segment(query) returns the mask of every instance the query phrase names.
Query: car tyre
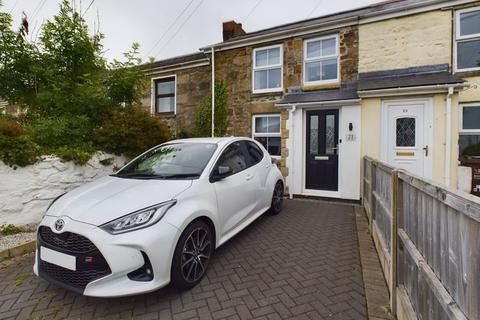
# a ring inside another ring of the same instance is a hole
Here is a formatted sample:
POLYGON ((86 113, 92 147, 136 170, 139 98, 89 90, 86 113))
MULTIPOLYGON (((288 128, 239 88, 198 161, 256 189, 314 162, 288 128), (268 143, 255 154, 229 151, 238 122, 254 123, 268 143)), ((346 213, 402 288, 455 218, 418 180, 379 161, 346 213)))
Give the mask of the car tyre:
POLYGON ((204 221, 194 221, 184 230, 180 237, 176 246, 172 262, 171 279, 172 285, 176 288, 182 290, 190 289, 198 284, 202 279, 205 274, 214 250, 214 237, 211 229, 204 221))
POLYGON ((278 181, 275 186, 274 189, 272 197, 271 206, 269 212, 270 213, 274 215, 279 214, 283 208, 284 187, 282 182, 278 181))

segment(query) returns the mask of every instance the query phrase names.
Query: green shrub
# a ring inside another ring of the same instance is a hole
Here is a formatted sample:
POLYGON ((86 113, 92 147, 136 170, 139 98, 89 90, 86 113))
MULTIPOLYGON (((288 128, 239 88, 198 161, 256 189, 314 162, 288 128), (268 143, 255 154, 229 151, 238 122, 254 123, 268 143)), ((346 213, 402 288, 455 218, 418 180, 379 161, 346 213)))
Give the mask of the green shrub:
POLYGON ((41 153, 40 148, 31 138, 27 133, 23 125, 19 121, 2 117, 0 120, 0 160, 1 160, 8 165, 12 166, 17 165, 21 167, 35 163, 38 159, 41 153))
MULTIPOLYGON (((214 135, 217 137, 221 137, 225 135, 229 124, 228 114, 229 110, 226 86, 224 82, 217 82, 215 85, 215 126, 214 135)), ((204 137, 210 137, 212 128, 211 125, 212 99, 211 95, 201 103, 195 119, 194 134, 195 136, 204 137)))
POLYGON ((21 227, 19 227, 12 224, 7 224, 9 225, 1 225, 0 228, 0 233, 3 235, 11 235, 23 232, 26 231, 21 227))
POLYGON ((160 120, 151 116, 150 114, 135 107, 125 107, 125 108, 114 110, 108 119, 106 119, 102 126, 95 131, 95 141, 100 149, 115 154, 121 154, 131 158, 136 156, 154 146, 162 143, 170 139, 170 133, 166 125, 160 120))

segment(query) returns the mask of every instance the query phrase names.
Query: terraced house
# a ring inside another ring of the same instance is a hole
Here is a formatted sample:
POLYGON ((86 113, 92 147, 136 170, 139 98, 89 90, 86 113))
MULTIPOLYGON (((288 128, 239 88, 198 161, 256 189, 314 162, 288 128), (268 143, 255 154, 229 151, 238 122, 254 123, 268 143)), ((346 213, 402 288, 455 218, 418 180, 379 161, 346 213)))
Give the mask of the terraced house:
POLYGON ((462 0, 403 0, 386 2, 362 8, 248 33, 238 24, 232 21, 223 24, 223 42, 205 47, 198 53, 157 62, 149 74, 153 88, 143 104, 154 114, 167 120, 173 130, 191 126, 200 100, 210 93, 212 80, 224 80, 227 86, 230 108, 229 134, 252 137, 264 144, 271 154, 279 159, 291 194, 320 196, 355 200, 360 198, 361 157, 367 155, 454 187, 458 185, 459 157, 475 149, 480 141, 480 89, 480 1, 462 0))

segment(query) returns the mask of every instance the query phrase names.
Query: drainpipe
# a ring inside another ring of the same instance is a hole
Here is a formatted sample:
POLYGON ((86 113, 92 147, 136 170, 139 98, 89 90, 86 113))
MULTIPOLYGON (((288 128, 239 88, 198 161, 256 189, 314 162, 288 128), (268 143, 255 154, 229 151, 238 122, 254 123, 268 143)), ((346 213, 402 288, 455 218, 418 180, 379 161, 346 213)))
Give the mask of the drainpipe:
POLYGON ((215 122, 214 124, 215 118, 215 54, 214 47, 212 47, 211 50, 211 56, 212 54, 211 61, 212 66, 211 69, 212 74, 211 77, 212 82, 211 85, 211 93, 212 97, 211 102, 212 102, 211 115, 211 137, 214 137, 215 133, 214 134, 215 126, 215 122))
POLYGON ((446 102, 446 132, 445 155, 445 177, 444 183, 446 186, 450 186, 451 168, 451 143, 452 129, 451 125, 452 119, 451 121, 452 115, 452 103, 453 87, 448 87, 448 92, 446 102))
POLYGON ((295 144, 294 139, 294 129, 295 127, 294 122, 293 115, 296 110, 296 105, 292 105, 291 109, 289 111, 290 128, 289 129, 290 146, 289 153, 289 173, 291 185, 289 187, 289 198, 293 200, 293 192, 292 187, 294 184, 294 162, 293 157, 295 153, 294 148, 295 144))

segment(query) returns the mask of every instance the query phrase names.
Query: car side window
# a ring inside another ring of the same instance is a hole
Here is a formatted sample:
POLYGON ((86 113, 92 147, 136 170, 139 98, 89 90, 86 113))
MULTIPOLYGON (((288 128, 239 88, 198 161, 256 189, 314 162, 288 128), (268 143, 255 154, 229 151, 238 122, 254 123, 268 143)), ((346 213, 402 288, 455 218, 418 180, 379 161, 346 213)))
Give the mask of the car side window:
POLYGON ((229 166, 232 170, 232 174, 237 173, 247 168, 247 160, 242 150, 240 142, 234 142, 227 147, 223 152, 218 161, 216 167, 221 166, 229 166))
POLYGON ((248 141, 243 141, 245 146, 249 163, 249 167, 257 164, 263 160, 264 155, 261 149, 254 142, 248 141))

